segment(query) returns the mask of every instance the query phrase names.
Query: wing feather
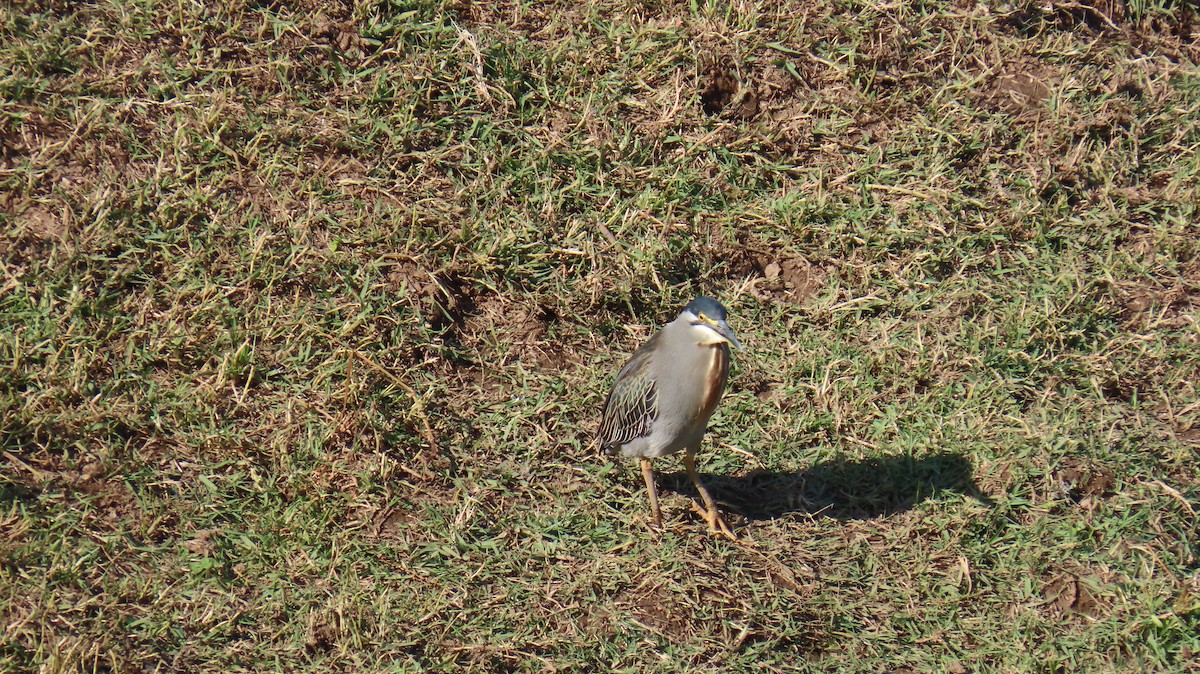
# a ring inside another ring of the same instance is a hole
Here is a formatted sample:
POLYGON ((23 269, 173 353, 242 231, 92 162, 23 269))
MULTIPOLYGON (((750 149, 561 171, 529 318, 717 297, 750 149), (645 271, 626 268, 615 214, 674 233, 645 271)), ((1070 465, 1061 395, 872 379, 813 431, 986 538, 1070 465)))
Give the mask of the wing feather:
POLYGON ((657 334, 637 350, 620 372, 606 401, 603 419, 598 433, 602 452, 613 454, 619 451, 621 446, 635 439, 649 436, 657 413, 657 391, 650 367, 653 346, 658 338, 657 334))

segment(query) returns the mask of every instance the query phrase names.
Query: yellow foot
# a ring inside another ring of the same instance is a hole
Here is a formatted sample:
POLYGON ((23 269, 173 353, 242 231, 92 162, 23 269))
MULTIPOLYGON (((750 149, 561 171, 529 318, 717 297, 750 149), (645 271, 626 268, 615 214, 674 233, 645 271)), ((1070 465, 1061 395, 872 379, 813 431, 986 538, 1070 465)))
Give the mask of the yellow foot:
POLYGON ((735 543, 749 547, 756 547, 755 543, 738 537, 732 530, 728 524, 720 514, 715 507, 710 510, 706 510, 693 501, 691 503, 693 510, 703 518, 708 523, 711 533, 715 535, 722 536, 735 543))

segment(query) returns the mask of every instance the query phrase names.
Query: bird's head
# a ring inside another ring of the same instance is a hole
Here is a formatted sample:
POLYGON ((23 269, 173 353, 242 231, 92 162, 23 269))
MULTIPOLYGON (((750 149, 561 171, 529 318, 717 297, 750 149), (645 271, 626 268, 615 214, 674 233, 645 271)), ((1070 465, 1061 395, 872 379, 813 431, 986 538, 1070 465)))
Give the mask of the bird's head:
POLYGON ((730 344, 742 351, 742 345, 726 322, 727 311, 717 300, 707 297, 697 297, 689 303, 680 316, 685 318, 697 335, 699 343, 712 345, 723 343, 730 344))

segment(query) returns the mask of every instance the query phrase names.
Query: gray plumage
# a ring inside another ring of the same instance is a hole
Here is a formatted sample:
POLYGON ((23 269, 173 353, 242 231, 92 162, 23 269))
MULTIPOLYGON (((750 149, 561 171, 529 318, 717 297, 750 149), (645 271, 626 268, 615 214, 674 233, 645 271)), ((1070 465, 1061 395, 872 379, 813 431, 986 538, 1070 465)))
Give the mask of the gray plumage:
POLYGON ((649 459, 685 450, 684 463, 708 510, 702 512, 713 529, 737 540, 722 519, 695 471, 694 456, 704 436, 709 418, 717 406, 725 387, 730 361, 729 344, 742 348, 726 321, 726 310, 717 300, 701 297, 692 301, 680 314, 638 349, 618 374, 608 397, 598 435, 602 452, 640 458, 650 498, 653 520, 657 525, 661 520, 649 459))
POLYGON ((618 375, 606 405, 604 420, 601 427, 601 445, 606 454, 636 457, 658 457, 671 454, 689 447, 698 447, 704 435, 708 420, 725 388, 730 350, 725 343, 706 345, 698 344, 693 323, 695 316, 686 310, 639 348, 618 375))

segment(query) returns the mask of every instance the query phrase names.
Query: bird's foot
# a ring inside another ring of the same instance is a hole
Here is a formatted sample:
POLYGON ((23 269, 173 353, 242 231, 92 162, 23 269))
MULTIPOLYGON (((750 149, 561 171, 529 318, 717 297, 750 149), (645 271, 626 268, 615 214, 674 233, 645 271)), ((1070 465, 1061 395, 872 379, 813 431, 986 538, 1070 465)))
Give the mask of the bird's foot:
POLYGON ((728 524, 715 507, 710 510, 703 509, 700 505, 693 501, 691 503, 693 510, 703 518, 708 523, 711 533, 718 536, 722 536, 735 543, 749 547, 756 547, 755 543, 739 537, 734 533, 728 524))
POLYGON ((661 534, 664 530, 662 516, 657 499, 651 491, 651 507, 644 522, 647 529, 655 535, 661 534))
POLYGON ((661 534, 664 530, 663 525, 661 520, 661 516, 658 517, 652 516, 646 519, 645 524, 646 528, 655 534, 661 534))

